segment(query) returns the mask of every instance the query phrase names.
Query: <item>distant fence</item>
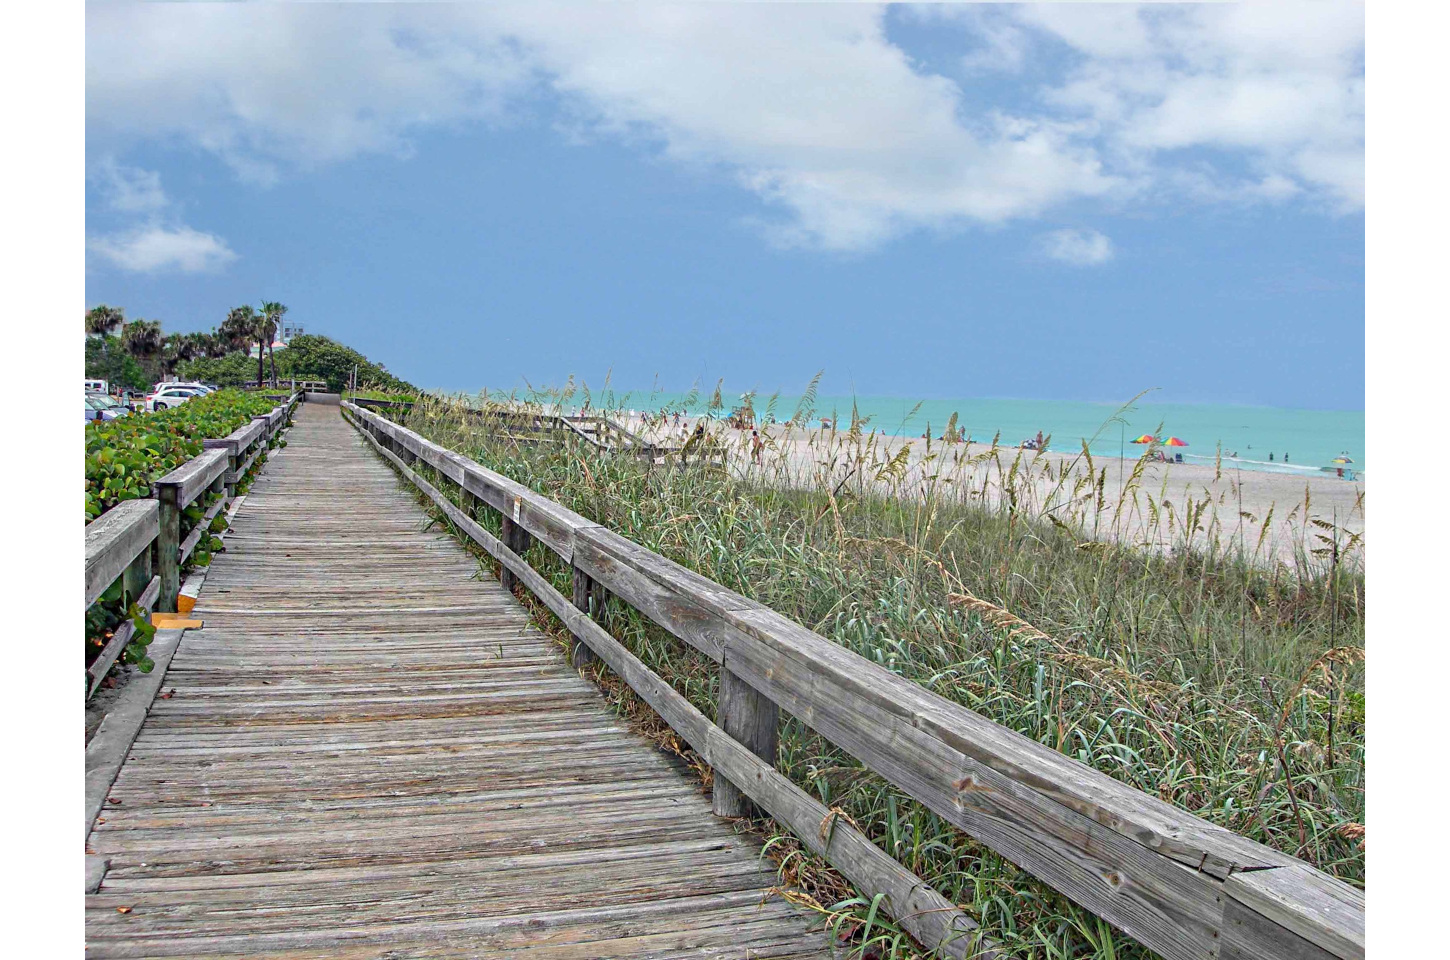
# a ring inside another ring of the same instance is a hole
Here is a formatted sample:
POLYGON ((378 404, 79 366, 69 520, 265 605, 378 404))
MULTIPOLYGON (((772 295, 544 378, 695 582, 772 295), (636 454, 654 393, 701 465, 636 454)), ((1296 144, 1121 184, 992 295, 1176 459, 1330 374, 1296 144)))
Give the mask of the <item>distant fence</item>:
MULTIPOLYGON (((151 483, 152 497, 121 502, 85 526, 85 605, 86 609, 119 579, 124 579, 142 614, 175 611, 180 587, 180 570, 210 528, 211 522, 235 493, 237 482, 245 476, 276 434, 283 429, 303 394, 292 394, 269 413, 252 418, 251 422, 224 438, 204 440, 204 452, 151 483), (207 491, 226 493, 205 511, 184 542, 180 540, 181 513, 207 491)), ((94 691, 134 635, 134 625, 129 620, 118 627, 89 668, 88 697, 94 691)))
POLYGON ((269 387, 284 388, 291 392, 309 393, 314 392, 327 392, 328 386, 326 381, 297 380, 293 379, 280 378, 274 386, 269 380, 260 381, 246 381, 243 386, 248 389, 265 389, 269 387))
MULTIPOLYGON (((465 416, 500 429, 517 441, 532 442, 574 436, 598 448, 650 458, 663 457, 677 452, 676 448, 655 443, 639 436, 610 418, 597 415, 575 415, 571 416, 494 408, 480 410, 458 404, 453 408, 465 416)), ((391 401, 356 398, 353 402, 363 409, 407 415, 414 403, 403 401, 391 401)))
POLYGON ((868 895, 883 894, 888 913, 924 944, 956 957, 998 955, 970 917, 775 769, 779 710, 787 711, 944 819, 1169 960, 1282 958, 1363 960, 1365 902, 1362 892, 1298 860, 1187 813, 904 679, 782 616, 366 409, 345 401, 344 413, 385 458, 437 504, 456 526, 501 562, 505 587, 523 584, 565 623, 575 638, 575 664, 599 657, 715 769, 715 812, 739 817, 755 802, 868 895), (721 665, 717 726, 594 621, 611 594, 721 665), (573 568, 572 597, 567 599, 521 557, 535 539, 573 568), (463 508, 411 468, 420 461, 458 487, 463 508), (502 538, 494 537, 474 519, 483 506, 502 514, 502 538))

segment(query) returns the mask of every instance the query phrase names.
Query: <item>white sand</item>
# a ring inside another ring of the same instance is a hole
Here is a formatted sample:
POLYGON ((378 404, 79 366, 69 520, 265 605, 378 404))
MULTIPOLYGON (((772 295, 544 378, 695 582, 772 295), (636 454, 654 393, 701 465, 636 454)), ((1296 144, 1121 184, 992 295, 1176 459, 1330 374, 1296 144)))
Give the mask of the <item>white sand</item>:
MULTIPOLYGON (((774 425, 761 431, 767 443, 763 467, 750 462, 749 433, 706 421, 707 429, 727 451, 731 470, 775 482, 813 486, 824 475, 835 485, 845 478, 849 489, 857 483, 902 495, 955 495, 999 505, 1006 476, 1020 453, 1015 485, 1020 506, 1033 516, 1047 510, 1087 538, 1119 538, 1157 549, 1181 549, 1187 541, 1202 547, 1214 535, 1222 545, 1293 565, 1296 556, 1317 566, 1329 563, 1326 538, 1332 533, 1317 524, 1336 526, 1341 547, 1349 542, 1350 533, 1361 538, 1347 559, 1363 563, 1364 483, 1317 472, 1303 476, 1246 470, 1192 463, 1147 463, 1136 485, 1132 484, 1136 459, 1094 458, 1094 472, 1102 475, 1102 511, 1095 508, 1099 492, 1086 489, 1087 464, 1080 454, 998 448, 995 458, 986 444, 930 444, 930 460, 925 440, 874 435, 852 451, 845 432, 774 425), (903 482, 878 479, 881 464, 905 446, 910 448, 903 482), (1185 537, 1183 521, 1192 504, 1208 502, 1192 537, 1185 537), (1125 483, 1135 489, 1119 511, 1119 497, 1125 483), (1171 514, 1157 506, 1165 501, 1171 504, 1171 514), (1273 510, 1267 533, 1260 531, 1273 510), (863 453, 867 462, 852 464, 863 453)), ((682 418, 680 427, 648 428, 635 416, 628 427, 655 441, 682 443, 699 420, 682 418)))

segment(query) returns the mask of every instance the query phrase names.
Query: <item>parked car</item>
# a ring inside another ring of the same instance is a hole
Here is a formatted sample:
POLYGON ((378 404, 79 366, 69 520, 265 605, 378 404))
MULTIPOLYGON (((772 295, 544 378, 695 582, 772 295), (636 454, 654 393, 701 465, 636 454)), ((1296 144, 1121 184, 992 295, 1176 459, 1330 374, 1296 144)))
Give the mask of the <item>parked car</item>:
POLYGON ((109 392, 108 382, 100 379, 85 379, 85 392, 88 394, 105 394, 109 392))
POLYGON ((166 381, 158 383, 153 386, 153 393, 168 388, 173 388, 178 387, 191 389, 195 391, 200 395, 208 394, 215 391, 215 388, 199 382, 166 381))
POLYGON ((87 393, 85 397, 86 421, 106 421, 129 415, 131 411, 114 398, 104 394, 95 394, 87 393))
POLYGON ((146 412, 154 412, 179 406, 186 401, 201 394, 196 388, 188 386, 164 386, 145 398, 144 403, 146 412))

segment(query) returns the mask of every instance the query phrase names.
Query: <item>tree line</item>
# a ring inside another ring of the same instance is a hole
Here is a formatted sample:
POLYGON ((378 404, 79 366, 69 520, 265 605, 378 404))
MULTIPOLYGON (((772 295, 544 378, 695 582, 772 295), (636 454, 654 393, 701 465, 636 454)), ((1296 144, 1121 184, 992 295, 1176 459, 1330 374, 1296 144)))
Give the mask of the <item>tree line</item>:
POLYGON ((279 378, 326 380, 331 390, 341 390, 356 370, 359 384, 386 391, 417 392, 413 387, 356 351, 326 337, 307 335, 294 337, 279 356, 274 346, 287 306, 267 300, 258 307, 244 305, 231 309, 222 323, 208 332, 164 333, 160 321, 139 318, 128 321, 122 308, 101 304, 85 311, 86 378, 104 379, 123 388, 143 390, 156 381, 175 378, 237 387, 248 382, 278 384, 279 378), (254 367, 249 353, 254 346, 258 349, 254 367))

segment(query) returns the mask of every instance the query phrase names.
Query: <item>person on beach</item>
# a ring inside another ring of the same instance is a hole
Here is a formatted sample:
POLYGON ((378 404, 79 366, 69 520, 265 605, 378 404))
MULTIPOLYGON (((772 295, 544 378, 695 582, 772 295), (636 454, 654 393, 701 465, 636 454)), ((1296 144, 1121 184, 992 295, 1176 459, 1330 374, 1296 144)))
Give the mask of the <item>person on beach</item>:
POLYGON ((1288 464, 1289 460, 1289 456, 1286 451, 1283 457, 1283 462, 1288 464))
POLYGON ((764 445, 757 430, 752 430, 751 438, 752 458, 757 465, 763 467, 763 453, 764 445))
POLYGON ((1269 456, 1269 458, 1270 462, 1274 462, 1275 458, 1275 455, 1271 452, 1269 456))

